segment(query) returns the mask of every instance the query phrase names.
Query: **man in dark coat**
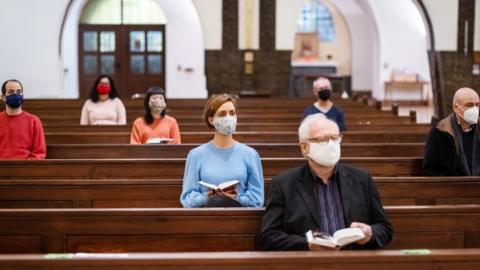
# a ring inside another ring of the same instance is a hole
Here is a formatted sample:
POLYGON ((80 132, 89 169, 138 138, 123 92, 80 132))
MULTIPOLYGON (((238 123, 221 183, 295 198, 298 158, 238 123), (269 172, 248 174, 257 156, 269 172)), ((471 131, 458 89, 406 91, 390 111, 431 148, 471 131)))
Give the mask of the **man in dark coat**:
POLYGON ((425 154, 422 169, 422 174, 426 176, 476 176, 480 175, 480 144, 478 126, 480 101, 479 96, 473 89, 467 88, 460 88, 454 95, 452 107, 453 113, 439 122, 436 126, 431 129, 426 143, 425 154))
POLYGON ((343 249, 374 249, 386 246, 392 239, 393 229, 384 212, 378 193, 370 175, 367 171, 344 164, 337 164, 340 157, 340 146, 341 138, 337 124, 327 118, 322 114, 315 114, 305 118, 299 129, 299 139, 302 152, 307 160, 305 165, 289 170, 273 178, 270 187, 270 195, 263 220, 262 229, 259 240, 260 248, 264 250, 317 250, 323 248, 308 243, 304 233, 310 230, 318 230, 331 234, 341 229, 348 228, 359 228, 364 232, 365 237, 343 249))

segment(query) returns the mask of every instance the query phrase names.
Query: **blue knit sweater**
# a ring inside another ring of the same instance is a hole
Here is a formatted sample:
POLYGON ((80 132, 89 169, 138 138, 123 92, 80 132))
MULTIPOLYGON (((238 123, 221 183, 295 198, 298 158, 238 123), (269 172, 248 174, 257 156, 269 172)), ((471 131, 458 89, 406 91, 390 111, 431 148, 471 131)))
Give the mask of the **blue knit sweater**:
POLYGON ((223 182, 231 180, 237 180, 240 182, 237 186, 237 199, 243 206, 250 207, 262 207, 264 204, 264 184, 263 173, 260 158, 257 152, 253 148, 237 142, 231 147, 224 149, 218 148, 211 141, 191 150, 188 155, 185 168, 182 193, 180 199, 182 205, 188 208, 205 206, 208 199, 208 189, 198 183, 200 180, 217 185, 223 182))

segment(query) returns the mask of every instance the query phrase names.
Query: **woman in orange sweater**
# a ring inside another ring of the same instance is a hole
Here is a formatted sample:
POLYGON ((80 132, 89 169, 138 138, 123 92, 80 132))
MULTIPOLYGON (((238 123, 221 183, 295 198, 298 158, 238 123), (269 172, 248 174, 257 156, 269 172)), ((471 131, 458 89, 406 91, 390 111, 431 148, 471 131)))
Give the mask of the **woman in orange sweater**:
POLYGON ((133 124, 131 133, 130 144, 162 143, 181 144, 179 127, 175 118, 166 115, 166 99, 164 90, 160 87, 152 87, 147 90, 144 102, 144 105, 146 113, 145 115, 136 119, 133 124))

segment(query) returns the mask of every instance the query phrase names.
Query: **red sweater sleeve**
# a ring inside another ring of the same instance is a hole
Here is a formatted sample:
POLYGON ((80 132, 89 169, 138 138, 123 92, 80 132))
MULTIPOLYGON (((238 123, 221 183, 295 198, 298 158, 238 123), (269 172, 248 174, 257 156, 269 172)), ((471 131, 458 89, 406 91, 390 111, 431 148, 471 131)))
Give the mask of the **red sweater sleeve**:
POLYGON ((35 120, 33 121, 33 125, 32 136, 33 140, 31 152, 29 158, 30 159, 45 159, 46 157, 46 148, 45 137, 43 127, 41 121, 37 118, 35 116, 35 120))

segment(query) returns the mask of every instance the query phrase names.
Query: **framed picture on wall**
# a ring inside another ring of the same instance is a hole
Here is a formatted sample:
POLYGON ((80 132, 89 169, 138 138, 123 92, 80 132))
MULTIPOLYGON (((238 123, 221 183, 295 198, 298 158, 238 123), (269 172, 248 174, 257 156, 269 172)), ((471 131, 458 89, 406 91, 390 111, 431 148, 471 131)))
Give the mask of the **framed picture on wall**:
POLYGON ((317 61, 319 58, 319 46, 318 35, 314 31, 310 33, 296 33, 295 40, 295 45, 293 55, 293 61, 317 61))

